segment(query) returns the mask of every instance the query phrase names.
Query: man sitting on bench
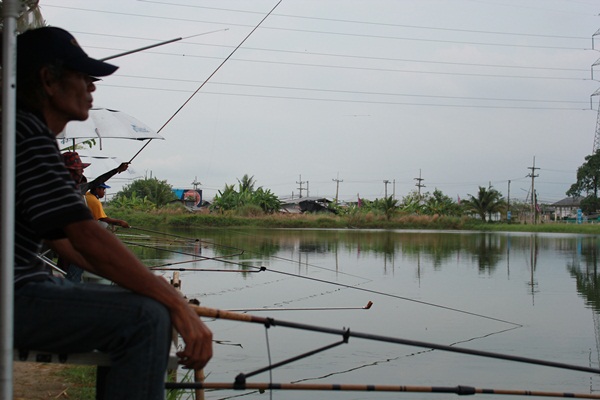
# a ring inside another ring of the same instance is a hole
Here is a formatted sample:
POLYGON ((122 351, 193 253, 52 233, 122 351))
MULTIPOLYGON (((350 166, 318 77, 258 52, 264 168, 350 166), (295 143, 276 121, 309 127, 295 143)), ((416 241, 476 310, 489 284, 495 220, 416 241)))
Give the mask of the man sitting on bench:
POLYGON ((101 391, 105 399, 164 399, 164 380, 170 345, 172 326, 179 332, 186 347, 177 354, 185 367, 199 369, 204 367, 212 355, 212 334, 177 291, 167 281, 151 272, 113 235, 93 220, 63 163, 55 138, 71 120, 85 120, 92 105, 95 76, 111 75, 118 67, 89 57, 79 46, 71 34, 57 27, 45 27, 25 32, 17 37, 17 82, 15 246, 14 344, 16 348, 67 354, 98 350, 109 354, 112 363, 101 391), (37 257, 43 240, 49 241, 58 253, 78 265, 119 285, 112 286, 70 282, 53 276, 37 257))

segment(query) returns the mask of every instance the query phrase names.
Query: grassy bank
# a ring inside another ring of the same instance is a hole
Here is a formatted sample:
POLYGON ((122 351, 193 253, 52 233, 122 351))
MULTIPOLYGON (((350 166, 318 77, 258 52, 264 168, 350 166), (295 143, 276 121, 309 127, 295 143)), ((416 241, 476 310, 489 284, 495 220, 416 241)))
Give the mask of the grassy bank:
POLYGON ((390 229, 465 230, 531 232, 570 233, 600 234, 600 224, 546 223, 542 224, 494 223, 484 223, 479 220, 463 217, 428 216, 422 215, 399 215, 388 219, 384 216, 371 213, 363 213, 345 216, 338 216, 331 214, 280 214, 257 216, 243 216, 231 214, 217 214, 193 213, 177 210, 137 211, 107 208, 107 214, 114 218, 124 219, 132 226, 156 227, 161 226, 188 228, 223 228, 227 227, 244 228, 260 228, 321 229, 325 228, 334 229, 390 229))

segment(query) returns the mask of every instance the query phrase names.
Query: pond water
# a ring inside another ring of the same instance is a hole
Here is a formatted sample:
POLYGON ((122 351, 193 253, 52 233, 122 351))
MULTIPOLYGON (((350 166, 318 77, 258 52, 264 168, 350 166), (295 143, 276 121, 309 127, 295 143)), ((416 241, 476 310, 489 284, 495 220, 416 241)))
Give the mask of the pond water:
MULTIPOLYGON (((130 230, 139 235, 123 238, 147 265, 179 269, 183 293, 200 301, 202 306, 231 310, 252 310, 248 313, 274 319, 432 343, 595 368, 599 368, 600 282, 597 271, 599 236, 588 235, 360 230, 223 230, 171 231, 166 235, 130 230), (370 302, 374 303, 370 309, 363 309, 370 302)), ((600 394, 600 377, 596 374, 454 353, 351 337, 348 343, 248 378, 248 382, 345 383, 387 385, 448 386, 464 385, 485 388, 600 394)), ((214 357, 205 370, 208 382, 232 382, 239 373, 245 374, 292 357, 340 341, 343 337, 278 326, 266 328, 260 324, 204 319, 215 335, 214 357)), ((302 392, 280 391, 270 393, 224 391, 206 391, 207 400, 236 397, 289 399, 320 398, 359 399, 434 399, 456 395, 367 392, 302 392)), ((173 271, 166 270, 157 272, 171 278, 173 271)))

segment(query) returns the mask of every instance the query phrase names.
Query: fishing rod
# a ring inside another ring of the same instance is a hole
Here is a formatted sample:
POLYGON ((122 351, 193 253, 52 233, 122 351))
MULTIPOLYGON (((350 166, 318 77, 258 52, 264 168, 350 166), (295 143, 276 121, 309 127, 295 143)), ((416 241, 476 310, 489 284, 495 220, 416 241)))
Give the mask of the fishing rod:
POLYGON ((371 308, 373 304, 373 301, 368 301, 367 305, 360 307, 317 307, 295 308, 279 308, 275 307, 267 308, 257 308, 235 309, 229 309, 226 311, 236 312, 273 311, 306 311, 337 310, 354 310, 363 309, 367 310, 371 308))
POLYGON ((334 391, 399 392, 443 394, 470 395, 481 394, 519 396, 530 396, 564 398, 600 399, 600 395, 594 394, 562 392, 502 389, 479 388, 468 386, 425 386, 391 385, 349 384, 307 384, 285 383, 246 383, 242 384, 222 382, 167 382, 164 387, 169 390, 186 389, 244 390, 256 390, 260 391, 273 390, 318 391, 334 391))
POLYGON ((197 238, 190 238, 185 236, 168 233, 144 228, 134 227, 130 227, 130 229, 138 230, 142 232, 157 234, 173 237, 178 239, 182 239, 184 241, 193 242, 197 242, 211 245, 217 247, 224 248, 228 248, 239 251, 244 252, 244 249, 237 247, 219 244, 211 241, 208 241, 197 238))
POLYGON ((236 270, 214 269, 206 269, 184 268, 151 268, 152 270, 157 271, 177 271, 182 272, 186 271, 201 272, 230 272, 253 273, 259 273, 267 270, 264 266, 261 269, 252 271, 244 270, 236 270))
POLYGON ((189 305, 199 316, 220 319, 225 319, 246 322, 261 324, 268 328, 272 326, 282 326, 297 329, 331 334, 377 341, 438 350, 457 353, 505 360, 551 367, 598 374, 600 369, 532 358, 451 346, 440 344, 393 337, 374 334, 357 332, 349 329, 338 329, 300 323, 278 320, 271 318, 261 317, 248 314, 242 314, 218 309, 189 305))
POLYGON ((67 272, 64 271, 60 268, 59 268, 57 264, 43 254, 36 254, 36 257, 42 261, 47 265, 58 272, 66 276, 67 272))
MULTIPOLYGON (((236 47, 233 50, 221 63, 209 76, 191 95, 175 112, 159 129, 156 133, 160 133, 165 126, 170 123, 173 119, 189 102, 219 70, 233 55, 243 44, 259 27, 271 14, 274 10, 278 7, 282 0, 279 0, 277 3, 236 47)), ((131 159, 129 162, 130 163, 140 154, 151 141, 153 139, 149 139, 135 155, 131 159)))
POLYGON ((159 270, 164 267, 167 267, 189 263, 196 262, 206 261, 208 259, 191 259, 193 260, 188 260, 170 263, 161 264, 154 266, 147 267, 149 268, 155 270, 153 269, 159 270))
POLYGON ((105 61, 113 59, 138 52, 168 44, 178 41, 204 35, 213 33, 221 31, 226 31, 230 28, 224 28, 226 29, 221 29, 203 33, 198 34, 185 37, 181 37, 168 40, 154 44, 142 47, 137 49, 131 50, 121 53, 103 58, 100 59, 100 61, 105 61))

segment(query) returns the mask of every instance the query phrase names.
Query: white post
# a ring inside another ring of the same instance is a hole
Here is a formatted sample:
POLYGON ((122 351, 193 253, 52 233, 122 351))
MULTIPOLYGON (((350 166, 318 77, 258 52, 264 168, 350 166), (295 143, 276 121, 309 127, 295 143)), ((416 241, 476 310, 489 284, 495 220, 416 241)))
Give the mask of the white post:
POLYGON ((13 297, 14 293, 13 278, 14 251, 15 161, 16 79, 16 22, 23 3, 18 0, 4 0, 3 5, 3 12, 4 28, 2 40, 3 47, 2 54, 2 161, 1 169, 0 212, 1 227, 0 240, 0 339, 2 343, 0 351, 0 400, 13 400, 12 380, 13 356, 13 297))

